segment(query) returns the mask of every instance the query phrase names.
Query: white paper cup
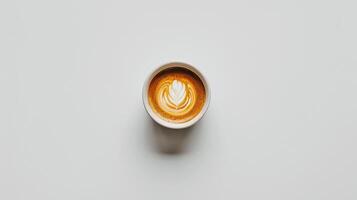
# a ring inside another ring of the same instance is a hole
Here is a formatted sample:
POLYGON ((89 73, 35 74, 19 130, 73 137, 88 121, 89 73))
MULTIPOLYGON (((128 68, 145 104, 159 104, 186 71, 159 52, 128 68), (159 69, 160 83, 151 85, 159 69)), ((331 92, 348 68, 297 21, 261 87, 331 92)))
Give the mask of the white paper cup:
POLYGON ((144 83, 144 85, 142 91, 142 97, 144 106, 147 112, 154 121, 163 126, 168 128, 175 129, 181 129, 189 127, 195 124, 196 123, 203 117, 207 110, 210 102, 210 89, 209 87, 206 79, 200 71, 191 65, 185 63, 179 62, 170 62, 159 67, 152 72, 148 77, 144 83), (180 67, 185 68, 196 74, 201 80, 204 86, 206 94, 205 102, 202 109, 198 115, 197 115, 192 119, 186 122, 180 123, 176 123, 167 121, 163 119, 154 112, 149 104, 148 96, 148 92, 149 86, 152 80, 157 74, 166 69, 172 68, 174 67, 180 67))

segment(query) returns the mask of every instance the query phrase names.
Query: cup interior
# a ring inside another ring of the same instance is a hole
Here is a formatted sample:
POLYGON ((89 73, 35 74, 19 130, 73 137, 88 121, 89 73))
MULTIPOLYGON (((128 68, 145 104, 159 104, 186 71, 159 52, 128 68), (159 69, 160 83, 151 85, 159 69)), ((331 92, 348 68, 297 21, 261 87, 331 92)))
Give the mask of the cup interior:
POLYGON ((143 88, 142 94, 144 106, 146 110, 152 119, 159 124, 165 127, 175 129, 180 129, 189 127, 193 125, 199 121, 204 115, 208 108, 210 101, 210 89, 206 80, 202 73, 197 69, 191 65, 187 64, 188 63, 176 62, 172 62, 163 65, 154 70, 148 77, 145 82, 143 88), (190 120, 186 122, 178 123, 170 122, 163 119, 154 112, 151 107, 149 103, 148 96, 148 92, 150 84, 153 79, 156 75, 162 71, 171 68, 177 67, 184 68, 192 72, 198 76, 203 84, 205 89, 205 96, 206 94, 205 102, 201 110, 195 117, 190 120))

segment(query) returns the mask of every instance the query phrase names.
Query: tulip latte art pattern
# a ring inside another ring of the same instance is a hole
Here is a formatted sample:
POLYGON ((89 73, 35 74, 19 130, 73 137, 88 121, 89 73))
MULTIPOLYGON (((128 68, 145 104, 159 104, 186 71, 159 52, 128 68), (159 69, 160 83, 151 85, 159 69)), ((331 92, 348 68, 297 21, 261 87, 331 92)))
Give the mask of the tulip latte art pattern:
POLYGON ((157 102, 159 102, 160 107, 172 115, 183 115, 190 111, 195 103, 195 93, 194 89, 191 85, 187 85, 187 87, 185 84, 178 80, 174 80, 172 81, 167 81, 160 85, 156 98, 157 98, 157 102))
POLYGON ((204 103, 205 97, 204 87, 198 76, 189 71, 185 69, 178 68, 174 70, 172 69, 164 71, 155 76, 151 83, 149 87, 149 102, 154 111, 165 120, 172 122, 176 122, 181 123, 190 120, 198 114, 202 108, 204 103))

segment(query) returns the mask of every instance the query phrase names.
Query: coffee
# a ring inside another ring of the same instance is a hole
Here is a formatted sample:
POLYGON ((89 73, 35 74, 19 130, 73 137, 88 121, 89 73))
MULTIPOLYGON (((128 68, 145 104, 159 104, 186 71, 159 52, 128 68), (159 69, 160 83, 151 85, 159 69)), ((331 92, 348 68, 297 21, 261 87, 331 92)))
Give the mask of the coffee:
POLYGON ((162 119, 171 123, 181 123, 188 122, 200 113, 206 101, 206 92, 204 84, 198 75, 186 68, 178 65, 170 67, 161 71, 154 76, 149 84, 148 91, 148 102, 154 113, 162 119))

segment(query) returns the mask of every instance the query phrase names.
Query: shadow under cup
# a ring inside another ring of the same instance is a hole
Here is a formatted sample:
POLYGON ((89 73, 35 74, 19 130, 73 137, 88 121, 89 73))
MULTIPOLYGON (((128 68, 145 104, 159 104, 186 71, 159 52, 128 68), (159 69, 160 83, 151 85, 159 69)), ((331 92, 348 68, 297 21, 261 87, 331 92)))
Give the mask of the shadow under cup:
POLYGON ((146 110, 152 119, 159 124, 165 127, 175 129, 180 129, 189 127, 193 125, 201 119, 207 110, 210 102, 210 90, 207 81, 200 71, 191 65, 180 62, 170 62, 159 67, 150 74, 144 84, 142 94, 144 106, 146 110))

